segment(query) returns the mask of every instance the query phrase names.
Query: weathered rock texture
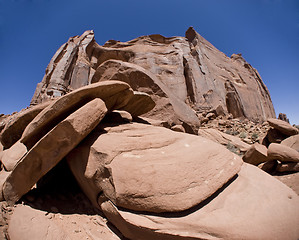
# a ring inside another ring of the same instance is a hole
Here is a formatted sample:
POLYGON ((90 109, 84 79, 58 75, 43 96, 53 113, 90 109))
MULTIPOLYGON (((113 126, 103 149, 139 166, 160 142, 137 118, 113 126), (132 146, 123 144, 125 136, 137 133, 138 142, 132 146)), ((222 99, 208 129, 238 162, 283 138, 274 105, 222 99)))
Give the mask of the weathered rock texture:
POLYGON ((218 192, 216 197, 193 208, 183 212, 172 214, 160 214, 138 213, 119 208, 109 201, 103 203, 101 206, 108 219, 127 237, 133 240, 142 239, 146 240, 155 239, 159 240, 170 239, 297 239, 299 232, 298 226, 299 218, 298 214, 299 208, 297 194, 277 180, 253 166, 244 163, 237 178, 222 191, 218 192))
POLYGON ((13 203, 19 200, 24 194, 28 192, 39 179, 50 170, 92 131, 103 118, 107 111, 105 104, 101 99, 97 98, 88 103, 70 115, 56 126, 39 141, 18 163, 9 176, 4 184, 3 191, 4 198, 9 202, 13 203))
POLYGON ((239 157, 221 146, 205 138, 182 133, 177 133, 168 129, 136 123, 132 123, 112 127, 108 125, 102 129, 97 130, 67 156, 68 162, 72 171, 85 193, 96 207, 105 195, 117 206, 139 211, 158 212, 172 212, 185 210, 194 206, 206 199, 220 188, 239 171, 242 161, 239 157))
POLYGON ((101 47, 95 42, 93 31, 87 31, 81 36, 72 37, 56 52, 48 66, 42 82, 38 84, 34 95, 31 104, 37 104, 65 94, 82 86, 105 79, 114 79, 132 83, 133 90, 146 92, 152 96, 157 105, 148 115, 161 120, 166 119, 178 123, 180 121, 192 126, 198 126, 199 122, 196 114, 222 106, 225 113, 230 113, 235 117, 245 117, 252 120, 264 120, 275 115, 269 93, 256 70, 242 58, 240 54, 228 57, 217 49, 196 32, 193 28, 189 28, 186 33, 186 37, 175 37, 167 38, 160 35, 143 36, 127 42, 122 42, 111 40, 101 47))

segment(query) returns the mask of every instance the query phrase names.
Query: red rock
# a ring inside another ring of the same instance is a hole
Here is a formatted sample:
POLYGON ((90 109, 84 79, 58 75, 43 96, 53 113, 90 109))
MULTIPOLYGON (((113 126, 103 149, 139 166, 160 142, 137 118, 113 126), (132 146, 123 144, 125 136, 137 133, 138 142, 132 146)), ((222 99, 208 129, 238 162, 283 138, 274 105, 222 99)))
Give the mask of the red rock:
POLYGON ((299 152, 291 148, 284 145, 273 143, 272 142, 269 146, 267 153, 269 161, 270 160, 278 160, 282 162, 299 162, 299 152))
POLYGON ((289 147, 294 149, 299 152, 299 136, 298 134, 287 138, 281 142, 281 144, 289 147))
POLYGON ((100 81, 115 79, 126 82, 131 86, 133 90, 137 91, 141 91, 151 95, 157 106, 150 112, 146 116, 150 117, 154 117, 156 119, 174 122, 179 119, 193 126, 199 126, 199 122, 197 117, 194 111, 184 102, 179 100, 163 82, 154 74, 142 67, 136 64, 128 63, 123 61, 115 60, 108 60, 101 64, 96 70, 94 74, 92 79, 92 83, 100 81))
POLYGON ((89 78, 90 66, 89 60, 91 56, 90 46, 94 41, 94 35, 93 31, 85 31, 80 37, 76 36, 69 39, 67 43, 63 44, 57 51, 54 55, 47 67, 45 75, 43 78, 42 82, 38 84, 33 97, 30 104, 37 104, 54 98, 59 97, 74 89, 79 88, 86 85, 90 83, 89 78))
MULTIPOLYGON (((143 36, 127 42, 109 41, 103 46, 98 45, 94 40, 94 34, 90 31, 85 32, 82 36, 72 38, 57 51, 47 68, 45 76, 40 84, 39 82, 31 103, 38 103, 65 94, 74 89, 90 84, 98 72, 98 67, 106 61, 119 61, 135 65, 145 70, 155 77, 154 84, 146 86, 147 93, 154 97, 164 93, 168 94, 164 100, 177 108, 157 108, 151 112, 151 116, 171 115, 176 114, 185 122, 191 126, 191 122, 183 120, 187 118, 195 121, 194 114, 190 111, 190 106, 196 111, 201 112, 219 107, 236 117, 246 117, 253 120, 263 120, 276 115, 267 88, 256 70, 242 58, 240 54, 233 54, 230 58, 221 52, 196 32, 192 27, 186 31, 186 37, 174 37, 168 38, 158 35, 143 36), (189 111, 188 115, 184 114, 189 111)), ((138 71, 122 68, 124 72, 116 70, 117 68, 110 65, 103 74, 109 79, 113 74, 119 80, 129 82, 132 87, 144 84, 148 80, 138 71)), ((137 91, 145 91, 141 89, 137 91)))
POLYGON ((283 134, 290 136, 294 135, 299 134, 299 130, 296 128, 292 126, 288 123, 282 120, 271 118, 270 117, 267 121, 269 122, 270 126, 271 126, 279 131, 283 134))
POLYGON ((271 127, 268 131, 266 136, 269 142, 272 143, 280 143, 286 138, 288 137, 286 135, 281 133, 279 130, 272 128, 271 127))
POLYGON ((4 183, 9 175, 10 175, 10 173, 6 171, 3 168, 0 172, 0 202, 4 200, 5 200, 3 194, 3 187, 4 183))
POLYGON ((264 171, 268 173, 273 173, 276 169, 278 165, 278 162, 275 160, 271 160, 266 162, 265 162, 258 165, 259 168, 264 171))
POLYGON ((112 127, 109 125, 105 128, 96 130, 83 142, 67 156, 68 164, 84 192, 95 206, 102 202, 105 197, 114 202, 117 206, 137 211, 158 212, 173 212, 185 210, 196 205, 210 196, 221 187, 239 171, 242 160, 222 146, 207 139, 192 135, 175 132, 165 128, 151 126, 143 124, 132 123, 112 127))
POLYGON ((175 125, 171 127, 171 130, 178 132, 183 132, 184 134, 185 130, 184 127, 181 125, 175 125))
POLYGON ((246 152, 250 147, 250 145, 241 141, 239 137, 233 136, 222 132, 215 129, 210 128, 208 129, 199 129, 198 134, 198 135, 219 143, 226 146, 229 144, 231 144, 242 152, 246 152))
POLYGON ((116 226, 122 233, 126 237, 133 240, 140 239, 148 240, 153 239, 159 240, 166 239, 298 239, 299 235, 299 214, 298 195, 292 190, 282 183, 268 174, 253 166, 245 163, 239 173, 237 178, 233 181, 221 191, 210 199, 187 211, 173 214, 170 213, 152 214, 132 212, 125 209, 120 209, 111 202, 107 201, 102 203, 101 207, 108 220, 116 226))
POLYGON ((243 161, 257 166, 258 165, 261 163, 265 162, 268 160, 267 157, 267 149, 265 146, 258 143, 254 143, 256 144, 250 145, 252 146, 248 149, 243 157, 243 161))
POLYGON ((50 170, 60 161, 94 129, 103 118, 107 111, 106 107, 103 101, 97 98, 88 103, 70 115, 56 126, 48 133, 32 148, 26 154, 18 163, 4 183, 3 194, 6 201, 10 203, 14 203, 20 199, 24 194, 28 192, 37 181, 50 170))
POLYGON ((71 239, 67 235, 63 228, 60 227, 48 218, 46 217, 44 212, 40 210, 32 209, 28 206, 18 205, 14 210, 12 214, 11 218, 9 222, 8 234, 9 234, 11 240, 26 239, 30 239, 34 240, 41 239, 58 239, 56 240, 71 239))
POLYGON ((13 115, 9 118, 8 122, 5 126, 5 127, 1 133, 1 141, 3 145, 5 148, 9 148, 20 139, 24 130, 29 123, 45 108, 51 103, 49 102, 45 102, 47 103, 40 104, 36 106, 33 106, 18 113, 13 115))
POLYGON ((124 107, 128 103, 130 98, 133 96, 133 92, 126 83, 121 82, 117 81, 110 81, 98 83, 83 87, 64 96, 51 103, 50 105, 37 115, 34 119, 26 128, 23 133, 22 137, 20 141, 26 145, 29 149, 51 129, 55 126, 66 117, 73 112, 91 100, 95 98, 100 98, 104 101, 106 105, 109 110, 118 109, 124 107))
POLYGON ((0 159, 6 170, 7 171, 12 171, 15 166, 18 162, 23 156, 27 151, 27 149, 25 145, 18 141, 12 146, 10 148, 3 151, 2 157, 0 157, 0 159))
POLYGON ((129 112, 133 117, 137 117, 146 113, 150 111, 154 108, 156 104, 155 103, 149 95, 145 93, 139 92, 134 91, 134 94, 127 104, 127 105, 122 108, 122 110, 129 112))

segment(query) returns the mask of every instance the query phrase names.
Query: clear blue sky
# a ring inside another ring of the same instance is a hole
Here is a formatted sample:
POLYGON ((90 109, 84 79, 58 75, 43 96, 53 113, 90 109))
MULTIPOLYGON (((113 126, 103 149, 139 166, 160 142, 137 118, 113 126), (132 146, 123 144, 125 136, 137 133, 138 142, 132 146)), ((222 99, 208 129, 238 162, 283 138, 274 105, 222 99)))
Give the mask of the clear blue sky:
POLYGON ((158 33, 168 37, 173 36, 184 36, 185 32, 189 26, 193 26, 198 32, 220 50, 229 56, 233 53, 242 53, 244 57, 251 65, 257 69, 268 88, 277 114, 281 112, 286 113, 292 123, 299 124, 299 0, 163 0, 80 0, 0 0, 0 113, 10 114, 28 106, 32 97, 37 83, 41 81, 46 67, 56 50, 72 36, 82 34, 85 30, 94 29, 97 43, 103 44, 110 39, 127 41, 142 35, 158 33))

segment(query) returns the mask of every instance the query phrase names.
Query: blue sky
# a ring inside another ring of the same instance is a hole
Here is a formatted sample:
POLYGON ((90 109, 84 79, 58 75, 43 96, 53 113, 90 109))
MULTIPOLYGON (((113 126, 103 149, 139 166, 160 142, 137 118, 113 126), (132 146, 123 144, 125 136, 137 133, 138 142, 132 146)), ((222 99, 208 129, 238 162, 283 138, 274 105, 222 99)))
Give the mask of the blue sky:
POLYGON ((268 88, 277 114, 281 112, 286 113, 292 124, 299 124, 299 0, 159 0, 104 0, 0 0, 0 113, 10 114, 28 106, 32 97, 37 83, 41 81, 46 67, 56 50, 72 36, 81 35, 85 30, 94 29, 97 43, 103 44, 110 39, 127 41, 142 35, 158 33, 168 37, 173 36, 183 36, 190 25, 217 48, 229 56, 233 53, 242 53, 244 58, 257 69, 268 88))

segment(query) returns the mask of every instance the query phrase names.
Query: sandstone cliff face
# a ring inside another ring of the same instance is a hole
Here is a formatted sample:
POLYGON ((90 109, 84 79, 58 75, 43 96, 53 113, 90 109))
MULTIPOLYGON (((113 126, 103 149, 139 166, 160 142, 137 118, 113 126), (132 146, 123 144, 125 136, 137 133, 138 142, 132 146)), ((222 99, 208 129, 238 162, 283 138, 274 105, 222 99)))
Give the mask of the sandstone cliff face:
POLYGON ((156 102, 156 107, 146 115, 154 118, 186 123, 192 126, 199 126, 197 114, 214 109, 218 106, 222 106, 226 113, 230 113, 235 117, 243 117, 257 121, 263 121, 270 117, 276 117, 268 90, 256 70, 242 58, 241 54, 233 54, 230 58, 216 48, 196 32, 193 28, 189 28, 186 33, 186 37, 175 37, 167 38, 160 35, 143 36, 127 42, 122 42, 110 40, 102 46, 95 43, 93 31, 86 31, 82 36, 70 38, 55 54, 48 66, 42 82, 38 84, 31 102, 34 105, 65 94, 75 89, 92 83, 110 79, 124 81, 130 84, 134 90, 149 93, 156 102))

